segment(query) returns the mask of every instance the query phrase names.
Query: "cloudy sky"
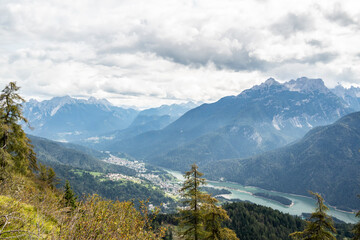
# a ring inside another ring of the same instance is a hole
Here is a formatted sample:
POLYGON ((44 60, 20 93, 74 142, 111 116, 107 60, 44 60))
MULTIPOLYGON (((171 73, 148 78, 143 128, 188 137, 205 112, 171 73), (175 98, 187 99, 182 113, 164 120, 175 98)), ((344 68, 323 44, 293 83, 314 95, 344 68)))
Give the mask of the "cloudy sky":
POLYGON ((22 94, 27 98, 48 99, 54 96, 68 95, 82 98, 91 96, 107 99, 116 105, 145 107, 190 101, 211 102, 227 95, 232 95, 272 77, 281 82, 300 77, 322 78, 329 88, 339 83, 347 87, 360 85, 360 0, 320 0, 315 1, 271 0, 88 0, 0 0, 0 80, 1 88, 10 81, 17 81, 22 88, 22 94))

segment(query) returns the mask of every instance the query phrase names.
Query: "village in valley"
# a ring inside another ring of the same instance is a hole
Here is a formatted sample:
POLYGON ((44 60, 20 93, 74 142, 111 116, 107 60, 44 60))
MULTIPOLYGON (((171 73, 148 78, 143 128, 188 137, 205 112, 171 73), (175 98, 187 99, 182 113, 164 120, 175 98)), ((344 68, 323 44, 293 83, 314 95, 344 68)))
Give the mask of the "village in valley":
POLYGON ((127 158, 118 157, 109 153, 109 157, 103 160, 104 161, 109 163, 118 165, 123 166, 136 171, 136 176, 130 176, 118 173, 108 173, 105 177, 113 181, 127 180, 133 182, 140 183, 144 181, 147 181, 158 187, 162 190, 168 195, 172 197, 179 197, 179 191, 181 187, 181 182, 165 171, 160 169, 155 170, 151 170, 147 169, 145 163, 137 160, 131 160, 127 158))

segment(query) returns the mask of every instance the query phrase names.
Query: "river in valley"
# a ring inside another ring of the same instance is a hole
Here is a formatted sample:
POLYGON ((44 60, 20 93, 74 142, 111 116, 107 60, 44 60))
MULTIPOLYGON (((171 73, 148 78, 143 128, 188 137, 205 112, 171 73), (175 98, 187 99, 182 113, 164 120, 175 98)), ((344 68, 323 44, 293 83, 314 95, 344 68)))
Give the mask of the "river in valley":
MULTIPOLYGON (((227 182, 207 181, 207 186, 212 187, 225 189, 229 190, 232 194, 221 195, 224 197, 230 199, 238 199, 244 201, 249 201, 261 205, 273 208, 285 213, 288 213, 292 215, 300 215, 303 213, 310 213, 314 211, 316 202, 315 199, 309 197, 266 190, 260 188, 249 186, 244 186, 237 183, 227 182), (286 206, 279 203, 275 201, 255 196, 252 194, 258 192, 270 194, 284 197, 289 199, 294 203, 290 206, 286 206)), ((338 210, 332 207, 328 206, 330 210, 329 210, 328 214, 342 221, 349 223, 356 223, 359 219, 355 217, 355 214, 338 210)), ((180 172, 164 169, 171 174, 179 180, 182 181, 184 180, 183 176, 180 172)))

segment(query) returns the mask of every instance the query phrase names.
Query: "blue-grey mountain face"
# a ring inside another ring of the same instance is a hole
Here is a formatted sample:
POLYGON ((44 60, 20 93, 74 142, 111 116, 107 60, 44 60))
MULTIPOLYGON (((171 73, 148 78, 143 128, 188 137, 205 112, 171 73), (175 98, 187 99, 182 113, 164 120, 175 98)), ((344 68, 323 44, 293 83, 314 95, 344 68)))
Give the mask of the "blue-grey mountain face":
POLYGON ((328 124, 348 113, 353 111, 343 100, 327 89, 321 79, 314 79, 300 78, 283 84, 279 83, 273 79, 269 79, 262 84, 244 91, 237 96, 225 97, 212 104, 204 104, 189 111, 176 121, 160 131, 148 132, 127 140, 114 143, 108 149, 115 151, 123 151, 135 156, 163 166, 182 170, 188 168, 189 163, 231 158, 246 157, 285 145, 301 137, 310 129, 316 126, 328 124))
POLYGON ((322 193, 326 201, 333 205, 345 208, 360 209, 360 202, 357 197, 360 187, 360 112, 355 112, 345 116, 333 124, 314 128, 310 131, 300 140, 283 148, 264 153, 247 159, 234 159, 210 162, 201 167, 208 177, 215 179, 223 178, 226 180, 283 192, 293 193, 306 195, 309 190, 316 192, 322 193))
POLYGON ((352 87, 347 89, 340 85, 339 85, 332 89, 331 89, 334 94, 335 94, 344 100, 348 105, 350 107, 358 111, 360 110, 360 88, 358 88, 352 87))
POLYGON ((50 100, 39 102, 35 100, 31 100, 24 104, 24 116, 28 119, 30 124, 34 129, 32 130, 25 128, 28 133, 47 138, 60 141, 73 141, 88 138, 98 134, 128 127, 138 114, 137 110, 131 109, 126 109, 114 106, 104 99, 100 100, 93 98, 86 100, 75 99, 68 96, 64 97, 57 97, 50 100))
POLYGON ((106 149, 108 145, 114 142, 119 141, 130 138, 148 131, 159 130, 165 127, 177 119, 189 110, 197 106, 195 103, 190 102, 188 103, 181 104, 163 105, 157 108, 152 108, 141 111, 130 125, 130 126, 125 129, 118 130, 96 136, 92 137, 80 142, 81 144, 89 146, 93 148, 100 149, 106 149))

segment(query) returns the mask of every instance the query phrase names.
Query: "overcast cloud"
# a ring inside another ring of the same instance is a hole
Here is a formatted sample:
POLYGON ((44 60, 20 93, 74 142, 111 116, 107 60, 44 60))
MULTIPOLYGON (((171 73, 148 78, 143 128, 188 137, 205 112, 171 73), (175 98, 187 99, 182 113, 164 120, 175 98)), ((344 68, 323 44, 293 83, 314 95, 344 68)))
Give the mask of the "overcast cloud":
POLYGON ((116 105, 146 107, 190 101, 210 102, 227 95, 234 95, 271 77, 284 81, 304 76, 323 79, 328 87, 333 87, 339 82, 347 87, 360 85, 360 60, 359 56, 360 36, 360 2, 356 0, 337 1, 247 0, 105 0, 101 1, 89 0, 70 1, 66 0, 1 0, 0 5, 0 83, 2 87, 10 81, 17 81, 22 88, 22 94, 27 98, 48 99, 55 96, 91 97, 106 98, 116 105))

